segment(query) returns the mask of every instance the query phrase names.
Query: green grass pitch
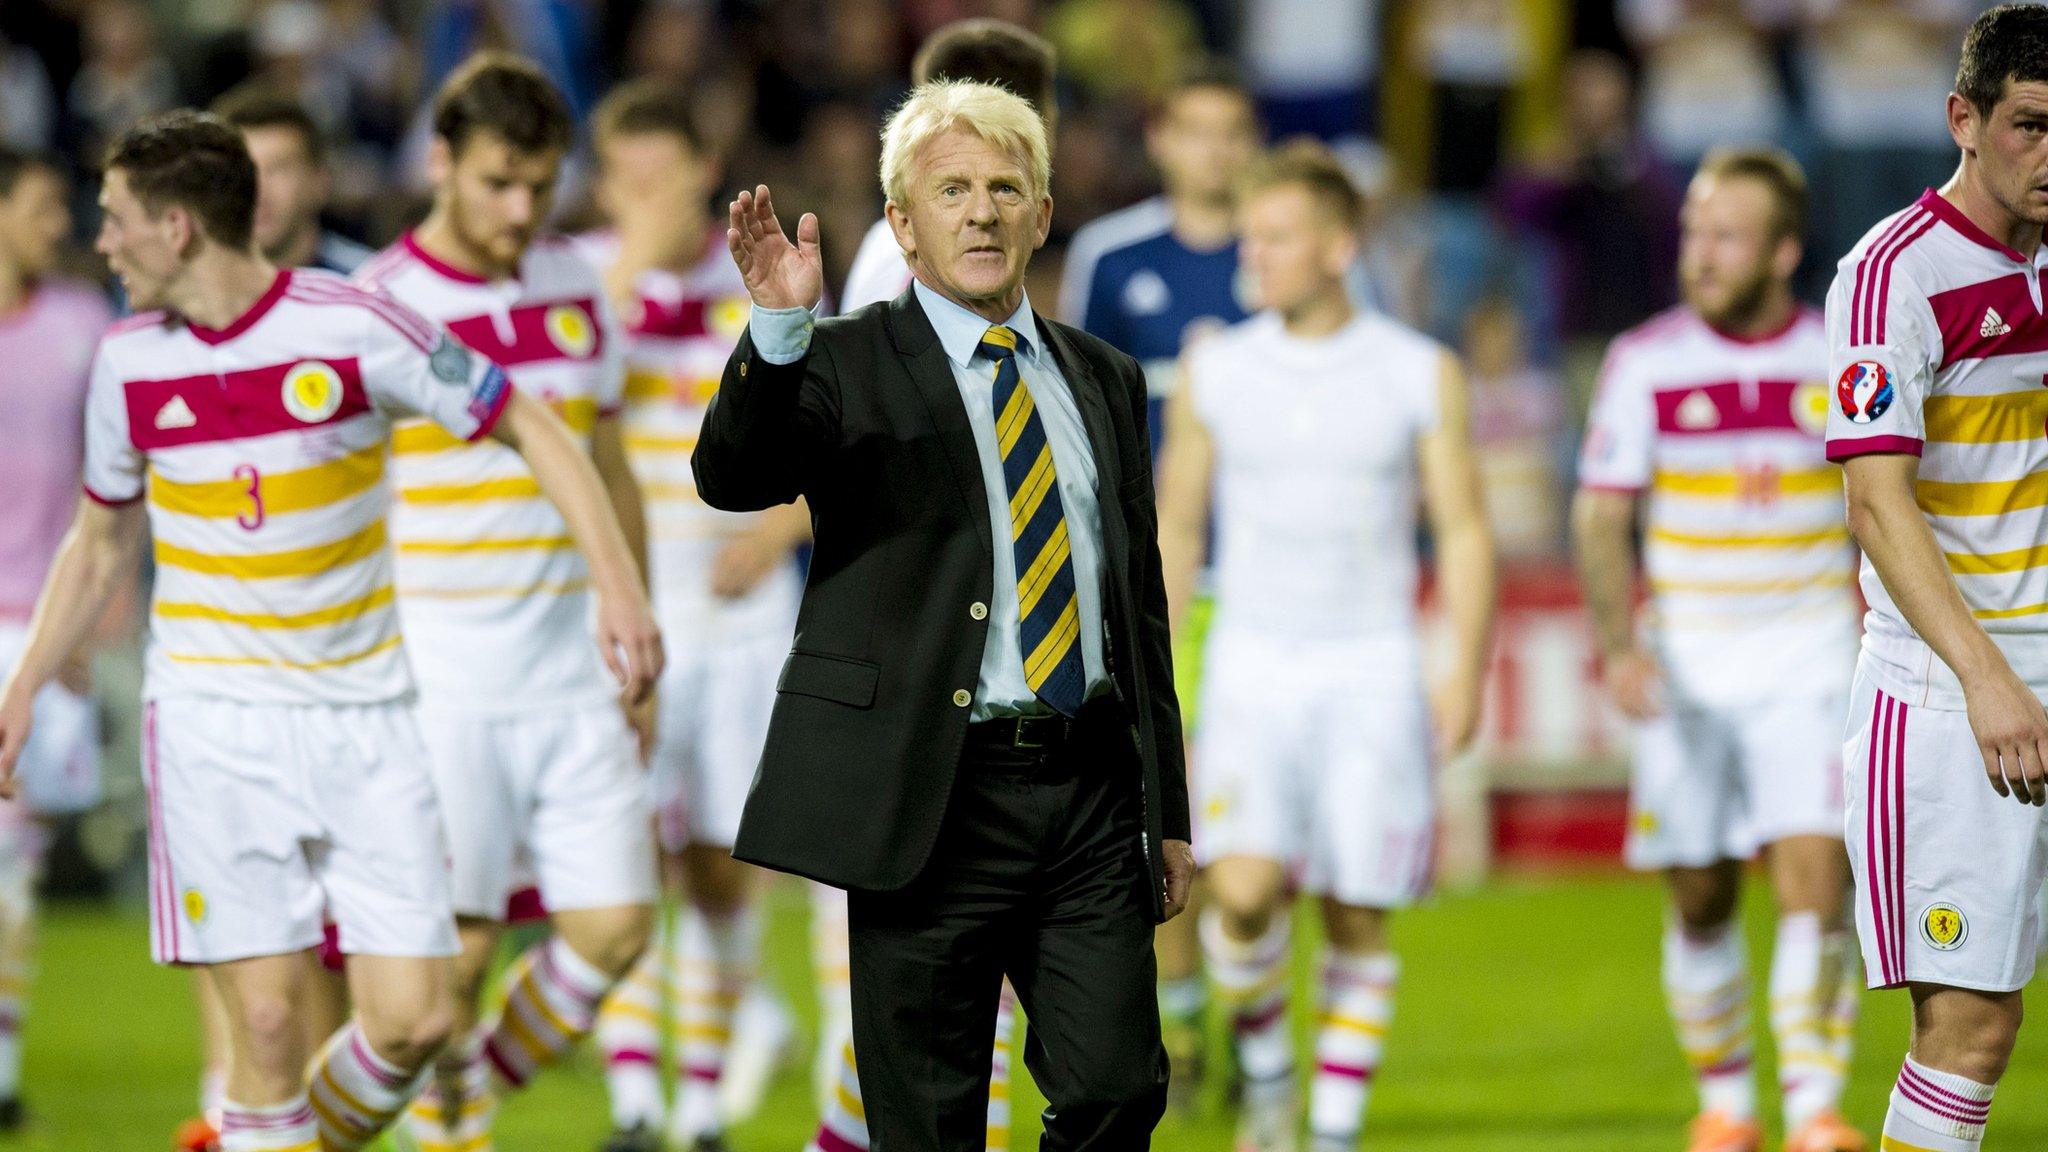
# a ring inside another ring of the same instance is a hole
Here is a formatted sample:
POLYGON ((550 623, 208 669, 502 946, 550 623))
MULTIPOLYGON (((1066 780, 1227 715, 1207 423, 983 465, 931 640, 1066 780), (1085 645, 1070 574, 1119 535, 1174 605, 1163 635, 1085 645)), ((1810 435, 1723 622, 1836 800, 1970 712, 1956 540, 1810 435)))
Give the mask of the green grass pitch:
MULTIPOLYGON (((1656 1152, 1679 1149, 1693 1099, 1656 988, 1659 891, 1642 878, 1515 878, 1442 899, 1397 920, 1396 942, 1405 964, 1394 1024, 1363 1147, 1388 1152, 1656 1152)), ((172 1126, 191 1111, 197 1063, 195 1024, 185 975, 150 966, 142 916, 60 906, 49 915, 26 1035, 26 1098, 34 1117, 31 1131, 3 1149, 157 1151, 168 1147, 172 1126)), ((506 1105, 498 1132, 500 1152, 584 1152, 595 1147, 607 1123, 601 1078, 587 1054, 506 1105)), ((2035 1024, 1999 1093, 1988 1151, 2048 1148, 2048 1027, 2035 1024)), ((1907 1004, 1902 993, 1867 996, 1848 1108, 1854 1122, 1875 1129, 1906 1038, 1907 1004)), ((777 1086, 762 1115, 732 1135, 736 1152, 798 1152, 813 1123, 807 1055, 777 1086)), ((775 890, 768 948, 772 972, 810 1028, 804 898, 796 889, 775 890)), ((1231 1121, 1213 1091, 1198 1115, 1162 1125, 1153 1147, 1178 1152, 1227 1152, 1231 1121)), ((1035 1148, 1040 1097, 1022 1084, 1016 1094, 1014 1147, 1035 1148)), ((1752 955, 1767 956, 1769 914, 1761 899, 1750 900, 1752 955)), ((1297 976, 1305 988, 1312 954, 1306 942, 1297 954, 1297 976)), ((1771 1074, 1766 1052, 1758 1074, 1771 1074)))

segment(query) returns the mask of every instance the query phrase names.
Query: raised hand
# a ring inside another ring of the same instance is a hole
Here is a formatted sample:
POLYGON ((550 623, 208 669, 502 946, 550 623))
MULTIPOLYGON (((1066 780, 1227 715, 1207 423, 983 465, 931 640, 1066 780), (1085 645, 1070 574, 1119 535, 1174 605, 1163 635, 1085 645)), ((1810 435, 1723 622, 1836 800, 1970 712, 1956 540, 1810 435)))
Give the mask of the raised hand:
POLYGON ((743 190, 729 206, 728 246, 754 303, 767 310, 812 306, 822 297, 823 279, 818 220, 814 214, 805 213, 798 222, 795 244, 790 241, 776 216, 768 188, 764 183, 751 193, 743 190))

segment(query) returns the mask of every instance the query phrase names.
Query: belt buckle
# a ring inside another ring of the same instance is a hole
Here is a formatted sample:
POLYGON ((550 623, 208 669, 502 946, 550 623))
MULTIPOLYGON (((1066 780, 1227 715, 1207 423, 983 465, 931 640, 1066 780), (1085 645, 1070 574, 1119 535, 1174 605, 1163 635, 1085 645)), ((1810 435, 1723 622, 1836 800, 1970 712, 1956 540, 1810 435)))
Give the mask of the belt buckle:
POLYGON ((1021 750, 1032 750, 1041 749, 1046 746, 1043 740, 1026 738, 1027 724, 1036 718, 1018 715, 1015 719, 1015 726, 1012 743, 1013 748, 1021 750))

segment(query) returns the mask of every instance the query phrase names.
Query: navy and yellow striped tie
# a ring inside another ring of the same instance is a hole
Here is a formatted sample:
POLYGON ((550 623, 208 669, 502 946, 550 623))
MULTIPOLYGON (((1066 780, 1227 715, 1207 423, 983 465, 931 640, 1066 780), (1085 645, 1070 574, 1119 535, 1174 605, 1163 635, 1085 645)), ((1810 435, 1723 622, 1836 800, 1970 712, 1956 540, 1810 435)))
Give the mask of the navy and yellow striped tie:
POLYGON ((978 346, 996 365, 992 398, 998 447, 1008 491, 1020 626, 1020 643, 1026 679, 1038 698, 1064 716, 1076 716, 1082 703, 1085 679, 1079 643, 1080 620, 1068 531, 1049 442, 1029 388, 1023 384, 1015 358, 1017 338, 1013 329, 992 325, 978 346))

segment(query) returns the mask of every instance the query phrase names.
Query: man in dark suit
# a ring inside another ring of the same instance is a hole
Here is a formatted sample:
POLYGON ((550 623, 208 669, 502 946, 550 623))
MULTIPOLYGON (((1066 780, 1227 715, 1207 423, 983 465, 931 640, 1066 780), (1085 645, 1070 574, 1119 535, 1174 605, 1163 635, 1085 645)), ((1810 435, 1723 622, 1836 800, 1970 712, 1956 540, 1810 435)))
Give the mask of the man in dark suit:
POLYGON ((1048 1098, 1043 1149, 1143 1149, 1163 1108, 1167 1074, 1154 997, 1152 927, 1183 907, 1193 870, 1179 721, 1157 547, 1142 375, 1136 362, 1086 334, 1034 315, 1022 285, 1031 254, 1044 242, 1052 212, 1044 127, 1026 102, 992 85, 940 81, 918 88, 888 123, 881 169, 891 225, 917 279, 898 299, 814 324, 809 309, 822 290, 816 217, 804 214, 790 242, 763 187, 732 202, 728 240, 756 307, 706 418, 693 463, 700 493, 715 508, 753 510, 806 497, 817 540, 796 637, 734 855, 848 888, 856 1050, 875 1152, 966 1152, 983 1147, 991 1020, 1004 975, 1013 981, 1031 1023, 1025 1060, 1048 1098))

